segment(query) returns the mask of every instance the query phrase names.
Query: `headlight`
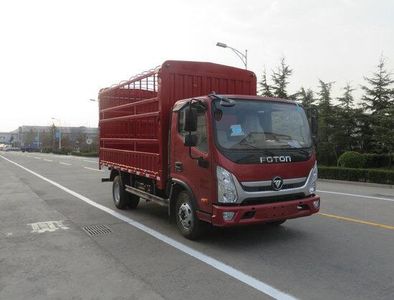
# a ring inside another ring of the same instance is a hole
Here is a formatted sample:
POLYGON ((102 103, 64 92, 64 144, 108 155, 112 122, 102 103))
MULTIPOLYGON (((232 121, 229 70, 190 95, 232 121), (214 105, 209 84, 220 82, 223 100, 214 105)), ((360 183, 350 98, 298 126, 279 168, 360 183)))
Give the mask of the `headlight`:
POLYGON ((218 188, 218 202, 223 203, 232 203, 236 202, 238 198, 232 174, 225 169, 221 167, 217 166, 217 170, 216 172, 217 176, 218 188))
POLYGON ((315 162, 315 164, 311 171, 310 177, 309 179, 309 183, 308 188, 309 186, 309 192, 310 194, 314 194, 316 191, 316 182, 318 178, 318 173, 317 162, 315 162))

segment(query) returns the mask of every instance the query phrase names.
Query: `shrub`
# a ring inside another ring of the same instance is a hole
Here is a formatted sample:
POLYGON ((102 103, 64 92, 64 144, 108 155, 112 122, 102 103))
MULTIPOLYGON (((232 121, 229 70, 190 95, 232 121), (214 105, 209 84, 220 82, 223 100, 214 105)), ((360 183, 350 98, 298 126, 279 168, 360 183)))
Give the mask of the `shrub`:
POLYGON ((394 184, 394 170, 374 169, 346 168, 338 167, 330 167, 318 166, 319 178, 341 180, 354 181, 387 184, 394 184))
POLYGON ((394 156, 392 153, 391 155, 387 154, 363 154, 366 160, 365 165, 366 168, 375 168, 390 167, 393 165, 394 161, 394 156))
POLYGON ((44 153, 51 153, 52 152, 52 148, 42 148, 41 152, 44 153))
POLYGON ((347 151, 340 156, 338 160, 338 166, 348 168, 363 168, 365 165, 366 159, 364 155, 357 152, 351 151, 347 151))
POLYGON ((382 170, 370 169, 368 173, 370 182, 373 182, 387 184, 394 184, 394 171, 388 170, 382 170))
POLYGON ((60 150, 53 150, 52 153, 55 154, 66 155, 71 151, 68 149, 63 148, 60 150))
POLYGON ((71 154, 75 156, 93 157, 98 157, 98 152, 95 151, 91 152, 79 152, 73 151, 71 154))
POLYGON ((337 158, 334 145, 330 143, 326 142, 319 142, 317 146, 317 156, 318 162, 324 165, 329 166, 335 166, 337 162, 337 158))

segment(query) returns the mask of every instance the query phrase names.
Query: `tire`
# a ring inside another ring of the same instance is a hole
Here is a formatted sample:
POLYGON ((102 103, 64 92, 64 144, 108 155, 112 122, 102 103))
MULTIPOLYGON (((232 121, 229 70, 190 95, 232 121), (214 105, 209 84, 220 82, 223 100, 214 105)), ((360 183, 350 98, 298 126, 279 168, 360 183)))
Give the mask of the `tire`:
POLYGON ((128 193, 124 188, 123 184, 122 183, 120 175, 118 175, 114 178, 112 191, 113 199, 115 206, 119 209, 126 209, 126 207, 128 207, 132 209, 135 209, 138 205, 139 201, 139 197, 128 193))
POLYGON ((283 224, 285 221, 286 223, 286 219, 277 221, 270 222, 266 223, 271 226, 279 226, 283 224))
POLYGON ((177 226, 182 235, 188 239, 194 240, 201 236, 203 229, 203 225, 201 221, 197 218, 196 211, 192 198, 187 191, 182 191, 177 195, 175 215, 176 221, 177 226))
POLYGON ((127 195, 128 197, 128 203, 127 205, 129 209, 136 209, 139 203, 140 198, 138 198, 140 197, 133 194, 128 193, 127 195))

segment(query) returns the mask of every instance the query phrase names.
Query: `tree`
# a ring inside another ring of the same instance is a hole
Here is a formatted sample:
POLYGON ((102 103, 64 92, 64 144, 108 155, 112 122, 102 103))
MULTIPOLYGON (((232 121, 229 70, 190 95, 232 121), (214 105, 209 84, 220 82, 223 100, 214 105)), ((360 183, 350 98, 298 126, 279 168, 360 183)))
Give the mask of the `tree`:
POLYGON ((43 150, 43 151, 47 152, 51 150, 52 150, 53 144, 53 140, 54 138, 52 133, 51 130, 49 131, 44 130, 46 131, 41 132, 41 147, 43 150))
POLYGON ((386 62, 384 57, 381 57, 378 65, 377 66, 377 71, 370 78, 364 77, 367 82, 369 87, 365 85, 361 87, 365 93, 362 97, 362 99, 365 103, 364 104, 364 108, 370 110, 373 114, 389 107, 390 103, 394 102, 393 98, 394 94, 391 86, 394 82, 394 81, 391 77, 392 73, 389 73, 385 68, 385 64, 386 62))
POLYGON ((373 137, 374 133, 371 127, 371 115, 366 113, 363 108, 355 109, 354 115, 357 126, 355 129, 354 137, 355 135, 355 141, 362 152, 375 152, 374 149, 373 137))
POLYGON ((284 56, 281 60, 280 66, 277 67, 276 71, 274 71, 271 77, 273 83, 272 87, 273 93, 276 97, 283 98, 288 98, 288 95, 286 89, 289 82, 288 79, 292 74, 293 70, 286 64, 284 56))
POLYGON ((380 153, 392 153, 394 149, 394 104, 388 105, 388 106, 388 107, 375 112, 370 115, 370 126, 372 133, 372 140, 374 151, 380 153))
POLYGON ((73 150, 72 143, 71 144, 70 136, 66 134, 62 133, 62 141, 61 139, 62 150, 66 152, 71 152, 73 150))
POLYGON ((15 148, 14 138, 14 137, 15 136, 11 135, 9 142, 13 148, 14 146, 15 148))
POLYGON ((31 130, 27 132, 24 134, 24 140, 23 138, 24 146, 27 147, 31 147, 33 146, 33 142, 35 137, 35 133, 34 133, 33 129, 29 129, 31 130))
POLYGON ((333 82, 325 82, 319 79, 318 103, 319 117, 318 123, 319 129, 319 140, 317 152, 318 152, 318 160, 324 165, 335 165, 337 160, 336 146, 333 142, 334 120, 331 102, 332 100, 331 95, 331 91, 333 82))
POLYGON ((87 134, 82 131, 82 128, 80 128, 76 139, 76 144, 78 148, 81 152, 86 152, 88 147, 87 143, 86 145, 87 134))
POLYGON ((347 111, 350 111, 353 104, 354 100, 352 93, 355 89, 351 87, 350 83, 346 83, 348 84, 343 88, 344 92, 343 96, 337 98, 341 105, 341 107, 347 111))
POLYGON ((382 110, 377 114, 373 115, 376 119, 374 123, 373 129, 375 140, 382 152, 389 154, 390 160, 389 167, 391 167, 392 163, 391 159, 394 148, 394 104, 391 104, 386 108, 382 110))
POLYGON ((273 93, 271 91, 272 88, 268 83, 267 77, 266 70, 264 69, 262 77, 262 79, 259 83, 260 89, 260 95, 263 96, 269 97, 273 97, 273 93))
POLYGON ((320 111, 326 115, 330 115, 332 107, 331 102, 332 101, 331 94, 332 84, 333 86, 334 82, 327 82, 327 83, 321 80, 319 80, 319 89, 320 89, 317 94, 318 94, 319 98, 318 99, 319 105, 318 103, 319 109, 320 111))
POLYGON ((51 138, 52 142, 52 150, 53 152, 56 148, 55 144, 56 142, 56 134, 57 128, 53 123, 50 130, 50 131, 52 139, 51 138))
POLYGON ((344 92, 342 96, 337 98, 340 104, 341 105, 335 106, 335 114, 332 115, 333 123, 333 141, 336 146, 336 151, 338 155, 345 151, 349 151, 353 149, 357 143, 356 136, 357 131, 358 133, 356 114, 360 112, 352 108, 353 103, 354 99, 352 93, 354 90, 349 83, 343 88, 344 92))
POLYGON ((368 86, 362 86, 364 93, 362 97, 363 102, 363 107, 370 112, 368 125, 366 129, 370 131, 371 135, 371 144, 374 152, 383 153, 392 152, 393 148, 390 141, 393 140, 393 125, 391 120, 394 118, 393 110, 394 102, 394 94, 392 86, 394 82, 392 78, 392 73, 388 72, 385 67, 386 60, 382 56, 377 67, 377 71, 370 77, 364 77, 368 84, 368 86))
POLYGON ((295 97, 297 101, 301 102, 305 109, 310 108, 313 104, 315 102, 314 95, 313 91, 310 89, 305 90, 304 86, 303 88, 302 86, 300 90, 298 93, 296 93, 295 97))

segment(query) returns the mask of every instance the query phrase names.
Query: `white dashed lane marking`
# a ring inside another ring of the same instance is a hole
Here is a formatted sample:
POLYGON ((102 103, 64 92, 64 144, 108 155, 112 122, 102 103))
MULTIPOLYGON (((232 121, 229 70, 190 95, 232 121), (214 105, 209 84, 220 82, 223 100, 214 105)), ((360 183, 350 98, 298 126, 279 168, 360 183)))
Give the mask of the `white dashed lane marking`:
POLYGON ((86 169, 95 171, 99 172, 103 172, 103 170, 96 169, 88 167, 83 167, 86 169))
POLYGON ((97 164, 99 163, 96 161, 86 160, 82 160, 85 162, 97 164))

